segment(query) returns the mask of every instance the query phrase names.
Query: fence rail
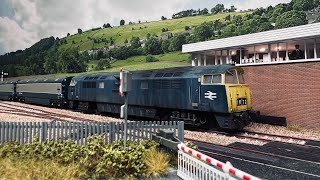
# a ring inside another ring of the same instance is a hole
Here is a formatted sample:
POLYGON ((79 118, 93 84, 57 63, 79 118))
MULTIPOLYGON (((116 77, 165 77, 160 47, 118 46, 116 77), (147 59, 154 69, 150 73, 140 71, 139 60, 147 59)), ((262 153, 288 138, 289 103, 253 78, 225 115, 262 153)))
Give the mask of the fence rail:
MULTIPOLYGON (((41 143, 47 139, 51 139, 59 141, 70 139, 74 140, 78 144, 83 145, 87 143, 87 140, 90 135, 101 135, 105 138, 105 142, 108 143, 122 139, 124 135, 124 122, 65 122, 53 121, 51 122, 0 122, 0 143, 17 142, 21 144, 32 143, 34 137, 38 137, 41 143)), ((184 129, 184 125, 183 121, 137 121, 133 122, 128 122, 127 127, 127 138, 131 141, 140 141, 144 139, 151 139, 153 134, 157 132, 161 129, 168 129, 172 130, 179 140, 183 141, 184 129)))

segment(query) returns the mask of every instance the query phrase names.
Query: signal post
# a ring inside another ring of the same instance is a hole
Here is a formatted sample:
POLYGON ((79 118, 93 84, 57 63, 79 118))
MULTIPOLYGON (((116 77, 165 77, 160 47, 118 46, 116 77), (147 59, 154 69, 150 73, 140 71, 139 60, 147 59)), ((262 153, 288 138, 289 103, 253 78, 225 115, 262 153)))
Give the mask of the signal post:
POLYGON ((124 150, 126 150, 127 132, 127 127, 128 109, 128 92, 130 92, 132 88, 132 73, 126 70, 121 67, 120 70, 120 77, 119 94, 120 96, 124 96, 125 102, 125 104, 121 106, 120 114, 120 118, 124 118, 124 150))

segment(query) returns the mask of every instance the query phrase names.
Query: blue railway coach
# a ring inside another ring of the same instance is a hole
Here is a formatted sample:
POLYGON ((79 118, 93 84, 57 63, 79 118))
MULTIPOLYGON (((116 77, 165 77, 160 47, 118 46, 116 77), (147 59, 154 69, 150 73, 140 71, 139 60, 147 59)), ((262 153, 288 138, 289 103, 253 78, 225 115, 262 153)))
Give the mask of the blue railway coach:
POLYGON ((7 82, 5 83, 1 83, 0 86, 0 100, 14 100, 16 96, 15 91, 15 86, 16 82, 7 82))
POLYGON ((52 79, 36 80, 22 80, 17 82, 16 85, 16 90, 17 100, 23 102, 40 105, 58 107, 62 107, 66 105, 68 101, 68 88, 72 77, 69 77, 65 78, 52 79))
MULTIPOLYGON (((255 114, 252 110, 250 91, 248 85, 244 83, 243 76, 243 71, 240 67, 236 67, 231 65, 219 65, 215 66, 185 67, 170 68, 157 70, 133 71, 132 90, 129 94, 129 107, 128 112, 130 116, 153 118, 164 120, 183 120, 186 124, 190 124, 209 128, 218 127, 225 129, 241 129, 250 123, 255 114)), ((91 111, 119 113, 121 104, 124 104, 124 98, 119 96, 119 73, 96 73, 98 74, 82 75, 72 78, 69 89, 69 108, 78 109, 85 111, 91 111)))

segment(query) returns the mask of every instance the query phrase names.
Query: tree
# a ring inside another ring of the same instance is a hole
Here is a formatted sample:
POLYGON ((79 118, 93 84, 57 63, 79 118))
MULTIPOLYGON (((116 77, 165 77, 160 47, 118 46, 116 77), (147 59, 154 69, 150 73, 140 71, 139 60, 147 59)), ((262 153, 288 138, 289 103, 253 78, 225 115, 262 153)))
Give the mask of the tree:
POLYGON ((164 53, 165 53, 169 52, 170 40, 163 40, 161 44, 161 48, 164 53))
POLYGON ((214 14, 216 14, 224 11, 225 9, 224 5, 222 4, 217 4, 216 6, 211 9, 211 13, 214 14))
POLYGON ((229 15, 225 17, 225 21, 230 21, 231 19, 231 15, 229 13, 229 15))
POLYGON ((276 23, 276 28, 281 29, 279 28, 284 28, 296 26, 307 24, 309 22, 306 20, 306 16, 305 13, 294 10, 292 10, 284 13, 277 18, 276 23))
POLYGON ((231 5, 229 12, 235 12, 237 9, 234 5, 231 5))
POLYGON ((132 49, 133 48, 140 48, 141 47, 140 38, 138 37, 132 37, 131 41, 130 41, 132 49))
POLYGON ((223 34, 222 36, 225 37, 230 37, 235 36, 237 35, 236 30, 237 32, 237 27, 236 25, 232 23, 232 24, 227 25, 224 29, 223 34))
POLYGON ((82 29, 78 28, 78 34, 82 34, 82 29))
POLYGON ((201 13, 199 14, 204 15, 209 14, 208 10, 209 9, 205 8, 199 12, 201 13))
POLYGON ((124 43, 127 44, 128 43, 128 39, 125 39, 124 43))
POLYGON ((313 0, 293 0, 293 10, 301 11, 305 11, 310 10, 318 6, 319 6, 319 4, 315 5, 317 4, 313 4, 317 1, 313 0))
POLYGON ((161 20, 166 20, 167 18, 163 16, 162 15, 161 20))
POLYGON ((161 43, 157 38, 153 37, 151 37, 146 41, 145 45, 145 49, 147 54, 155 55, 163 53, 162 52, 161 45, 162 41, 161 43))
POLYGON ((96 70, 105 70, 111 68, 111 66, 110 62, 106 59, 100 59, 97 64, 94 68, 96 70))
POLYGON ((67 33, 67 37, 71 36, 70 35, 70 33, 67 33))
POLYGON ((185 26, 185 31, 191 30, 190 29, 190 27, 189 26, 185 26))
POLYGON ((175 35, 171 40, 170 46, 169 47, 169 51, 181 51, 182 49, 182 45, 186 43, 186 38, 185 34, 177 34, 179 35, 175 35))
POLYGON ((146 62, 153 62, 160 61, 158 59, 151 55, 147 55, 149 56, 146 56, 146 62))
POLYGON ((204 41, 208 39, 213 36, 213 29, 211 28, 211 24, 210 24, 206 22, 203 23, 195 28, 194 30, 194 34, 196 38, 200 41, 204 41))
POLYGON ((85 62, 80 60, 79 58, 79 54, 76 48, 72 49, 69 49, 61 53, 61 54, 59 57, 58 65, 60 72, 69 73, 77 73, 86 71, 86 68, 87 66, 85 62))
POLYGON ((125 20, 122 19, 120 22, 120 26, 125 25, 125 20))

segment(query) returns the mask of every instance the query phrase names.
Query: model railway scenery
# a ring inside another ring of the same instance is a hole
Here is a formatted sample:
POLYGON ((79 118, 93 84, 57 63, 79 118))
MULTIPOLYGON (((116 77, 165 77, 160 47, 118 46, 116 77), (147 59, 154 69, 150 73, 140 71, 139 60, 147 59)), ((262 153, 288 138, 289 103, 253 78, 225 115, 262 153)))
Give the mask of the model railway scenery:
POLYGON ((0 180, 19 179, 33 180, 90 179, 191 180, 257 180, 264 179, 299 180, 320 179, 320 85, 320 0, 300 0, 269 2, 259 2, 244 0, 235 2, 227 0, 222 4, 214 4, 192 0, 188 1, 152 1, 139 0, 132 2, 82 1, 74 2, 38 1, 0 1, 0 180))

